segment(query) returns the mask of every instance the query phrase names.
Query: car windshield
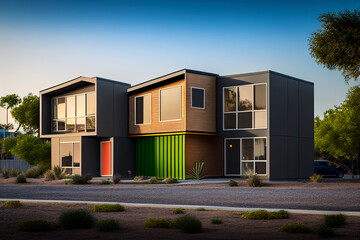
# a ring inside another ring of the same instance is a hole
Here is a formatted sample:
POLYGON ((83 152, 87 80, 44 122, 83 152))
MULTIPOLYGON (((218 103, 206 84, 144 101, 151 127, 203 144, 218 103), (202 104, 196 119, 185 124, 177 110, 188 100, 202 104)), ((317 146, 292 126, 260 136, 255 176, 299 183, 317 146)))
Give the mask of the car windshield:
POLYGON ((321 166, 328 166, 328 162, 322 161, 316 161, 315 160, 314 165, 318 167, 321 166))

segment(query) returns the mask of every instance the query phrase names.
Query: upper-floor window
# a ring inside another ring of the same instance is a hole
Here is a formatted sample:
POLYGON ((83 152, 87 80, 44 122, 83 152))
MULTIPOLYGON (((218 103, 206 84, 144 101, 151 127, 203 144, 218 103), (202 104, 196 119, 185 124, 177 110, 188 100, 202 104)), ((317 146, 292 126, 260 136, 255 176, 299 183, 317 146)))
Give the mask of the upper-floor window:
POLYGON ((74 95, 55 97, 52 99, 53 103, 52 116, 52 128, 54 132, 59 132, 63 131, 70 132, 95 132, 95 108, 96 110, 95 92, 89 92, 91 93, 86 93, 74 95))
POLYGON ((147 95, 140 96, 136 96, 134 100, 135 102, 135 124, 137 125, 146 124, 150 124, 151 122, 151 94, 145 94, 147 95))
POLYGON ((205 109, 205 90, 206 89, 202 88, 191 87, 191 107, 194 108, 205 109))
POLYGON ((182 94, 182 90, 181 86, 176 86, 178 87, 172 87, 160 90, 160 121, 164 121, 179 120, 181 119, 181 106, 182 94))
POLYGON ((223 90, 223 109, 224 107, 223 126, 224 130, 247 129, 256 129, 267 128, 267 97, 266 84, 253 84, 249 85, 246 85, 230 87, 225 87, 223 90))

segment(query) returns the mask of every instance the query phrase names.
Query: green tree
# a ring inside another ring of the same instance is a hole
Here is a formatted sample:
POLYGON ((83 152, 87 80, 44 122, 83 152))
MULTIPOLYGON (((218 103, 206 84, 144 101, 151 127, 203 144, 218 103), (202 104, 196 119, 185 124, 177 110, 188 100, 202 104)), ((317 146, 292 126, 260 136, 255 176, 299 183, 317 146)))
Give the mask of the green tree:
POLYGON ((360 153, 360 86, 355 86, 350 89, 344 102, 339 106, 335 106, 335 108, 327 110, 324 114, 324 118, 322 120, 318 117, 315 118, 314 127, 315 155, 319 156, 323 156, 332 160, 335 164, 340 165, 347 169, 353 175, 359 171, 360 153))
POLYGON ((33 134, 38 133, 39 129, 39 122, 40 102, 39 97, 31 94, 30 92, 29 95, 24 97, 21 104, 11 110, 12 115, 15 120, 19 125, 16 131, 17 132, 20 128, 21 127, 28 133, 33 134))
POLYGON ((11 149, 16 146, 16 143, 17 141, 15 137, 8 137, 4 139, 2 143, 2 152, 1 154, 3 158, 12 158, 11 149))
POLYGON ((10 94, 12 95, 7 95, 3 97, 0 98, 0 106, 6 108, 7 112, 6 113, 6 125, 8 125, 8 111, 16 106, 21 103, 21 98, 19 96, 15 94, 10 94))
POLYGON ((19 134, 16 139, 17 139, 16 146, 11 149, 11 153, 15 155, 19 158, 27 162, 32 165, 37 165, 42 167, 46 169, 50 169, 51 157, 51 143, 48 141, 43 143, 40 138, 29 134, 25 135, 19 134))
POLYGON ((325 13, 319 16, 319 20, 322 24, 322 28, 312 34, 311 38, 309 40, 310 55, 315 58, 317 63, 322 65, 331 70, 337 70, 341 71, 347 84, 352 77, 356 82, 359 78, 360 74, 360 11, 358 10, 350 11, 346 10, 338 13, 325 13))

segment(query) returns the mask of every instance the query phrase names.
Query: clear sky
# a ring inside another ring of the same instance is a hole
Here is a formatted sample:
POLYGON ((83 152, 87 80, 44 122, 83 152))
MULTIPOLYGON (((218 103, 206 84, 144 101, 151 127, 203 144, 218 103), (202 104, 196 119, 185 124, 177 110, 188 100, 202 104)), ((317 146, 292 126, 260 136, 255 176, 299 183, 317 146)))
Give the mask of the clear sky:
POLYGON ((340 72, 328 70, 319 65, 310 57, 308 49, 308 37, 321 26, 317 19, 321 13, 360 8, 360 1, 330 1, 189 1, 185 0, 151 1, 112 1, 108 0, 96 1, 63 1, 50 0, 46 1, 28 0, 24 1, 8 0, 0 0, 0 96, 13 93, 23 96, 30 92, 37 94, 41 90, 80 76, 98 76, 135 84, 181 69, 186 68, 216 73, 222 75, 271 70, 315 82, 315 115, 321 115, 327 109, 343 101, 349 86, 345 84, 340 72))

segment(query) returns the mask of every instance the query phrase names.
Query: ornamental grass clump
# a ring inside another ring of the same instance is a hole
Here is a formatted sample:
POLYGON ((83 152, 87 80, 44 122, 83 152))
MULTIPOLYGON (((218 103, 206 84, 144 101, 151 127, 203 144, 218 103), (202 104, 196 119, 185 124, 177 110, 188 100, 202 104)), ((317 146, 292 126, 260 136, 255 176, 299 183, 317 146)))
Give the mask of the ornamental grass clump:
POLYGON ((149 180, 149 184, 157 184, 158 182, 157 178, 155 177, 151 177, 149 180))
POLYGON ((140 181, 144 179, 144 176, 135 176, 133 180, 136 181, 140 181))
POLYGON ((5 179, 10 177, 11 169, 9 168, 4 167, 2 168, 1 169, 1 174, 4 179, 5 177, 5 179))
POLYGON ((35 166, 35 167, 30 168, 26 170, 25 175, 28 178, 37 178, 44 173, 44 169, 43 168, 39 166, 35 166))
POLYGON ((121 179, 121 175, 119 174, 115 174, 113 177, 113 182, 114 184, 118 184, 119 183, 121 179))
POLYGON ((332 228, 327 226, 324 224, 321 225, 317 228, 316 233, 322 238, 329 238, 335 236, 335 234, 332 228))
POLYGON ((178 182, 179 181, 175 178, 167 178, 163 181, 167 184, 174 184, 178 182))
POLYGON ((213 219, 211 219, 211 224, 223 224, 223 221, 221 219, 215 218, 213 219))
POLYGON ((337 214, 335 215, 325 215, 324 218, 324 224, 329 227, 336 228, 340 227, 345 224, 346 218, 347 217, 343 214, 337 214))
POLYGON ((228 184, 231 188, 232 187, 238 186, 238 182, 234 181, 235 180, 230 180, 228 184))
POLYGON ((22 174, 22 172, 18 170, 14 169, 10 169, 10 177, 16 177, 21 174, 22 174))
POLYGON ((92 215, 87 211, 80 209, 78 210, 70 210, 65 212, 60 215, 59 220, 60 225, 66 229, 79 229, 90 228, 92 227, 94 223, 94 219, 92 215))
POLYGON ((12 208, 18 208, 22 206, 23 205, 20 201, 16 200, 11 200, 13 201, 6 201, 4 205, 5 207, 12 208))
POLYGON ((47 170, 44 174, 45 179, 49 181, 51 180, 55 180, 56 178, 54 173, 53 170, 49 169, 50 170, 47 170))
POLYGON ((288 212, 283 210, 271 212, 264 210, 254 210, 252 211, 244 211, 242 214, 242 218, 246 219, 257 220, 261 220, 280 219, 285 219, 289 218, 289 214, 288 212))
POLYGON ((250 174, 248 177, 247 182, 249 187, 260 187, 261 185, 261 181, 259 177, 255 174, 256 175, 250 174))
POLYGON ((55 176, 55 178, 59 180, 64 178, 66 176, 65 169, 59 166, 54 166, 53 171, 53 172, 55 176))
POLYGON ((163 218, 148 218, 144 225, 145 228, 173 228, 175 226, 174 221, 175 220, 170 220, 163 218))
POLYGON ((98 204, 93 206, 92 211, 97 212, 120 212, 125 211, 125 207, 119 204, 98 204))
POLYGON ((310 175, 310 180, 315 183, 319 183, 322 182, 322 176, 318 174, 314 173, 311 177, 310 175))
POLYGON ((300 222, 298 223, 291 223, 283 225, 279 230, 279 232, 286 233, 310 233, 311 231, 309 227, 305 224, 300 222))
POLYGON ((26 177, 23 173, 19 175, 18 175, 16 179, 16 183, 26 183, 27 181, 26 182, 26 177))
POLYGON ((202 224, 200 220, 194 216, 187 215, 182 217, 181 217, 176 220, 176 224, 177 228, 180 228, 182 232, 187 233, 198 233, 202 231, 202 224))
POLYGON ((95 225, 96 230, 102 232, 108 232, 115 231, 119 229, 120 229, 119 223, 116 220, 112 219, 108 219, 104 220, 99 220, 95 225))
POLYGON ((92 178, 92 175, 90 174, 86 174, 82 176, 81 176, 77 174, 73 176, 72 175, 72 179, 71 183, 74 184, 89 184, 89 182, 92 178))
POLYGON ((52 231, 56 229, 56 224, 43 220, 29 220, 31 221, 26 221, 22 222, 17 225, 17 229, 20 231, 27 232, 45 232, 52 231))
POLYGON ((173 210, 173 214, 184 214, 185 213, 185 209, 181 208, 177 208, 173 210))
POLYGON ((102 186, 103 185, 107 185, 111 184, 111 181, 104 179, 101 181, 102 186))
POLYGON ((204 178, 206 178, 206 176, 203 171, 204 163, 205 162, 195 162, 193 168, 192 168, 188 170, 190 178, 198 180, 200 180, 204 178))
POLYGON ((200 207, 195 209, 198 211, 206 211, 206 209, 202 207, 200 207))

